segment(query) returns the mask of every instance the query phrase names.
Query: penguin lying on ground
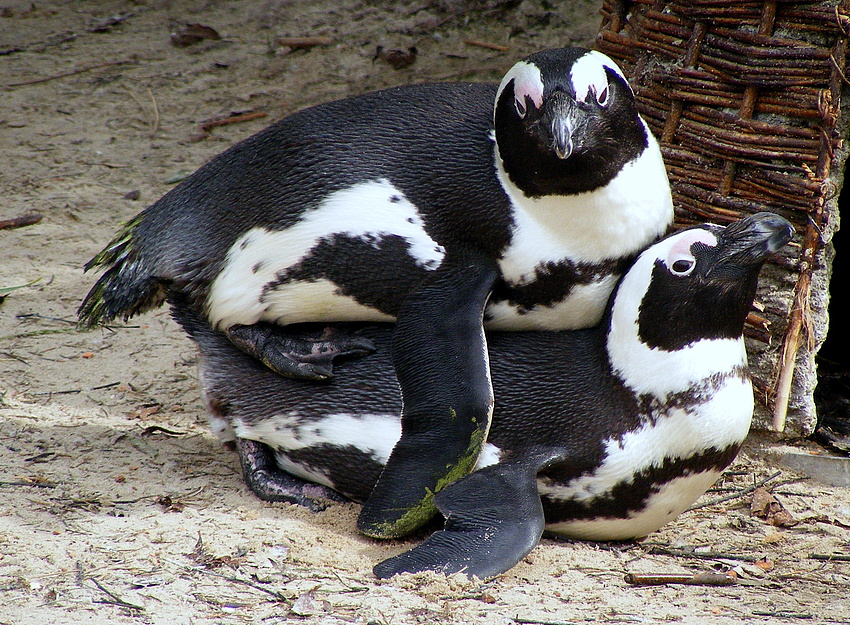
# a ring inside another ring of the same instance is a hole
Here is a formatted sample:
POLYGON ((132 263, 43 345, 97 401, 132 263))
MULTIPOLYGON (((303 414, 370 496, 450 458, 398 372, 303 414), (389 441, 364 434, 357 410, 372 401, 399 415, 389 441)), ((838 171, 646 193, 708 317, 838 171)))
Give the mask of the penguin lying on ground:
MULTIPOLYGON (((372 350, 363 338, 329 335, 310 340, 277 327, 304 322, 397 321, 393 343, 394 364, 402 392, 402 437, 360 518, 360 529, 371 536, 392 537, 412 531, 434 514, 433 492, 472 470, 486 436, 493 402, 481 316, 490 329, 536 330, 589 327, 598 322, 615 281, 637 253, 664 233, 673 216, 670 190, 657 143, 638 114, 631 89, 616 64, 598 52, 573 48, 542 51, 515 64, 498 85, 465 83, 406 86, 328 103, 296 113, 219 155, 131 221, 86 267, 106 269, 79 308, 80 322, 90 325, 138 313, 161 304, 167 295, 179 296, 238 346, 284 376, 329 378, 333 358, 372 350)), ((274 499, 284 486, 256 481, 259 496, 274 499)))
MULTIPOLYGON (((764 259, 787 243, 795 232, 786 219, 763 212, 725 227, 705 225, 673 234, 644 251, 620 282, 598 327, 568 332, 490 332, 487 339, 497 402, 478 470, 438 492, 435 503, 446 518, 445 527, 414 548, 375 566, 378 577, 425 570, 490 577, 510 569, 536 545, 544 528, 580 539, 617 540, 644 536, 676 517, 703 493, 734 458, 748 432, 753 409, 753 396, 742 333, 764 259)), ((392 370, 390 328, 365 328, 378 349, 376 354, 342 364, 346 372, 325 385, 283 378, 237 350, 186 302, 173 301, 173 315, 200 347, 200 377, 214 430, 224 440, 236 440, 246 477, 274 473, 309 505, 334 496, 327 486, 358 502, 367 500, 401 431, 398 414, 400 400, 392 370)))

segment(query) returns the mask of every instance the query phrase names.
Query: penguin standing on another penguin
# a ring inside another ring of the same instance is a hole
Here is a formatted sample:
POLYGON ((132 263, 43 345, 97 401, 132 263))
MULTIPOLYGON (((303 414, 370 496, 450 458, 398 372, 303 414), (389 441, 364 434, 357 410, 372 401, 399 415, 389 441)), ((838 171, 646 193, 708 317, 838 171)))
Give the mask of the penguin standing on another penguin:
MULTIPOLYGON (((372 346, 360 337, 329 333, 307 341, 298 331, 281 332, 279 326, 315 322, 396 321, 391 353, 402 393, 402 435, 361 515, 359 526, 368 536, 393 537, 410 532, 434 515, 433 494, 473 469, 487 436, 493 400, 482 321, 489 329, 536 330, 589 327, 598 322, 614 284, 636 254, 664 233, 673 216, 669 185, 657 143, 637 111, 631 89, 618 67, 604 55, 578 47, 538 52, 512 66, 499 85, 464 83, 405 86, 320 105, 294 114, 223 152, 135 218, 86 267, 105 270, 80 307, 80 321, 90 325, 142 312, 170 298, 191 307, 241 349, 285 376, 319 379, 330 377, 334 357, 368 353, 372 346)), ((287 498, 286 485, 270 483, 261 472, 252 483, 260 497, 287 498)))
MULTIPOLYGON (((510 569, 536 545, 544 529, 583 540, 619 540, 645 536, 672 520, 705 492, 734 458, 748 432, 753 409, 753 394, 742 333, 764 260, 789 242, 795 230, 785 219, 762 212, 724 228, 708 224, 671 235, 643 252, 619 283, 602 322, 594 328, 567 332, 492 332, 487 336, 497 402, 487 443, 475 471, 436 494, 436 504, 446 518, 445 527, 414 548, 375 566, 378 577, 425 570, 490 577, 510 569)), ((199 346, 201 380, 210 414, 220 436, 246 446, 267 445, 276 451, 276 465, 245 467, 246 480, 258 470, 276 474, 310 506, 335 495, 322 484, 358 501, 366 501, 402 430, 398 415, 400 403, 389 352, 390 328, 365 328, 379 349, 375 354, 343 364, 344 373, 325 385, 283 378, 238 351, 189 306, 176 302, 172 313, 199 346)))

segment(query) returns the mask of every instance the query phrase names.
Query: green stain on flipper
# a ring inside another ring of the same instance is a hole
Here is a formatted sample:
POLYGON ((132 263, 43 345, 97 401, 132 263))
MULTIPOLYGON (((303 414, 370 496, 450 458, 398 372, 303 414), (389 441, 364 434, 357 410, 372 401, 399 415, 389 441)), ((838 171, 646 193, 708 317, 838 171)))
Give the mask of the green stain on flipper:
MULTIPOLYGON (((473 471, 480 455, 489 428, 478 425, 477 420, 473 419, 477 426, 471 433, 469 444, 455 463, 446 466, 444 475, 436 481, 434 490, 425 488, 417 502, 406 509, 398 519, 374 524, 367 529, 361 528, 362 533, 372 537, 385 539, 402 537, 414 531, 429 521, 437 511, 434 501, 435 494, 446 487, 473 471)), ((456 413, 452 408, 451 413, 452 422, 457 418, 456 413)), ((394 509, 390 512, 400 512, 402 509, 394 509)))

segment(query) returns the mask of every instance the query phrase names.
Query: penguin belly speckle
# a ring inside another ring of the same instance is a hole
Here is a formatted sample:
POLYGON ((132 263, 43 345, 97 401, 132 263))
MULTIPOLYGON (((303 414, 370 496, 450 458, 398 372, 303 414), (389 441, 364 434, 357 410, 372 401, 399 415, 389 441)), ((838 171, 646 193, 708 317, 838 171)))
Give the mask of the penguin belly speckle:
POLYGON ((546 527, 548 531, 575 539, 607 541, 614 540, 625 540, 643 537, 655 531, 681 514, 709 488, 721 476, 721 471, 710 470, 702 472, 684 475, 656 485, 644 501, 642 509, 628 513, 628 517, 597 517, 589 519, 571 519, 563 522, 547 523, 546 527))
POLYGON ((630 539, 647 535, 674 518, 700 497, 735 456, 749 429, 753 403, 752 387, 748 377, 736 366, 721 375, 715 375, 681 395, 668 395, 668 407, 656 406, 638 428, 606 440, 604 457, 596 468, 570 480, 558 480, 557 473, 538 477, 538 488, 543 498, 548 530, 575 538, 606 540, 630 539))
POLYGON ((400 297, 440 264, 445 252, 427 233, 416 207, 386 179, 360 184, 332 193, 315 208, 304 213, 296 224, 284 229, 253 228, 240 237, 229 249, 223 269, 212 284, 207 305, 209 319, 214 326, 251 325, 261 321, 270 321, 285 325, 307 321, 391 321, 400 303, 400 297))

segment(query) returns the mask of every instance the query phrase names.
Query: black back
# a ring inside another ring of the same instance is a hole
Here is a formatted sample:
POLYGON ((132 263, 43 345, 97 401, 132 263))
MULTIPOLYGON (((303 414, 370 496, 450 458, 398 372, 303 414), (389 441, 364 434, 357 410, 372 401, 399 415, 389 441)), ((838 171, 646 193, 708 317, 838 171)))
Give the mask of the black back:
POLYGON ((509 202, 495 176, 491 135, 495 86, 490 84, 450 83, 399 87, 312 107, 284 119, 226 150, 145 211, 134 234, 139 248, 157 256, 153 263, 173 273, 165 279, 186 275, 197 281, 211 282, 219 270, 230 245, 250 228, 283 229, 294 224, 302 213, 315 207, 329 194, 354 184, 386 178, 420 210, 428 233, 438 244, 469 243, 493 257, 508 243, 511 220, 509 202), (481 223, 489 224, 485 237, 481 231, 481 223))

